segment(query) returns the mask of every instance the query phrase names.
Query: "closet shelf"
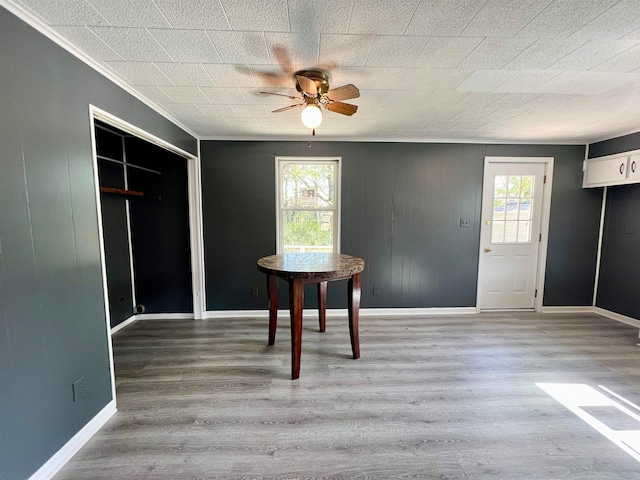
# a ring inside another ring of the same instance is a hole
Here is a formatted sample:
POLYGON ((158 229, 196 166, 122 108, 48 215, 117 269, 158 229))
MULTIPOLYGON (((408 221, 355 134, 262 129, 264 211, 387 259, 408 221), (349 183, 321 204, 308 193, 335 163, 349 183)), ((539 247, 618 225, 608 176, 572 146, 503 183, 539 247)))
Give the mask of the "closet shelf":
POLYGON ((109 193, 122 195, 129 196, 143 197, 144 193, 139 191, 127 190, 117 188, 107 187, 100 187, 100 191, 105 193, 109 193))

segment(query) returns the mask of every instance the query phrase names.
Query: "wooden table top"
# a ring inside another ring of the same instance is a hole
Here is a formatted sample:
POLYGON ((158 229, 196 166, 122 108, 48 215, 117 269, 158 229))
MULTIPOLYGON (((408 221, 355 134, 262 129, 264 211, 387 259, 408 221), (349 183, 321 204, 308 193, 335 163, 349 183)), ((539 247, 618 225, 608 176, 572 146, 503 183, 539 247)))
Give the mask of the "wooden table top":
POLYGON ((258 269, 264 273, 275 275, 284 278, 325 279, 349 277, 364 270, 364 261, 360 258, 344 254, 322 253, 286 253, 263 257, 257 261, 258 269))

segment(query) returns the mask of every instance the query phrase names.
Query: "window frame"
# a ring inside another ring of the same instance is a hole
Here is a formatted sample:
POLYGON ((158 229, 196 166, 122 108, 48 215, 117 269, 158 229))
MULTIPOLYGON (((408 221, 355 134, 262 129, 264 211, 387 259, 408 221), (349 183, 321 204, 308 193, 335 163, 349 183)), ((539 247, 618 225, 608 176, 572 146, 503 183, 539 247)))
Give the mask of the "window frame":
POLYGON ((276 193, 275 197, 276 221, 276 253, 280 254, 284 253, 284 225, 282 212, 289 211, 332 211, 334 223, 333 226, 333 253, 337 254, 340 253, 341 223, 341 173, 342 157, 318 157, 296 156, 275 156, 276 193), (281 194, 282 184, 282 174, 283 166, 287 164, 331 164, 335 165, 335 179, 334 183, 335 187, 335 199, 333 208, 323 208, 283 207, 281 194))

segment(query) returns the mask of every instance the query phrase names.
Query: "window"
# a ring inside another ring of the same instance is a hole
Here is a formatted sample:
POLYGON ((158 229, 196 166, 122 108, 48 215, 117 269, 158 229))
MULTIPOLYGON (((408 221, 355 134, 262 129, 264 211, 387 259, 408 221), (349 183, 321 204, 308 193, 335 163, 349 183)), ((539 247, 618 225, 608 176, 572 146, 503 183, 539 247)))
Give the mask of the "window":
POLYGON ((302 252, 322 252, 339 253, 339 233, 340 217, 339 212, 340 158, 300 158, 276 157, 277 177, 277 253, 302 252))
POLYGON ((492 217, 491 243, 531 243, 533 195, 535 177, 528 175, 495 175, 494 180, 493 209, 492 217))

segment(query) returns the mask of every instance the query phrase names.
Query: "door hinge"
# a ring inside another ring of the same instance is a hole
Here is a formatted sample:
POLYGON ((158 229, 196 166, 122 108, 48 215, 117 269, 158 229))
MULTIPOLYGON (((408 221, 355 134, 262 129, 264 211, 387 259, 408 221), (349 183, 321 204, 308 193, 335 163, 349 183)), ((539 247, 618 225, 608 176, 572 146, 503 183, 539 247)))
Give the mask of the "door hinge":
POLYGON ((538 291, 536 288, 535 291, 534 298, 537 298, 538 292, 538 291))
POLYGON ((542 239, 542 235, 540 232, 539 237, 539 241, 540 243, 542 239))
POLYGON ((543 184, 546 184, 547 179, 547 175, 544 175, 543 184))

